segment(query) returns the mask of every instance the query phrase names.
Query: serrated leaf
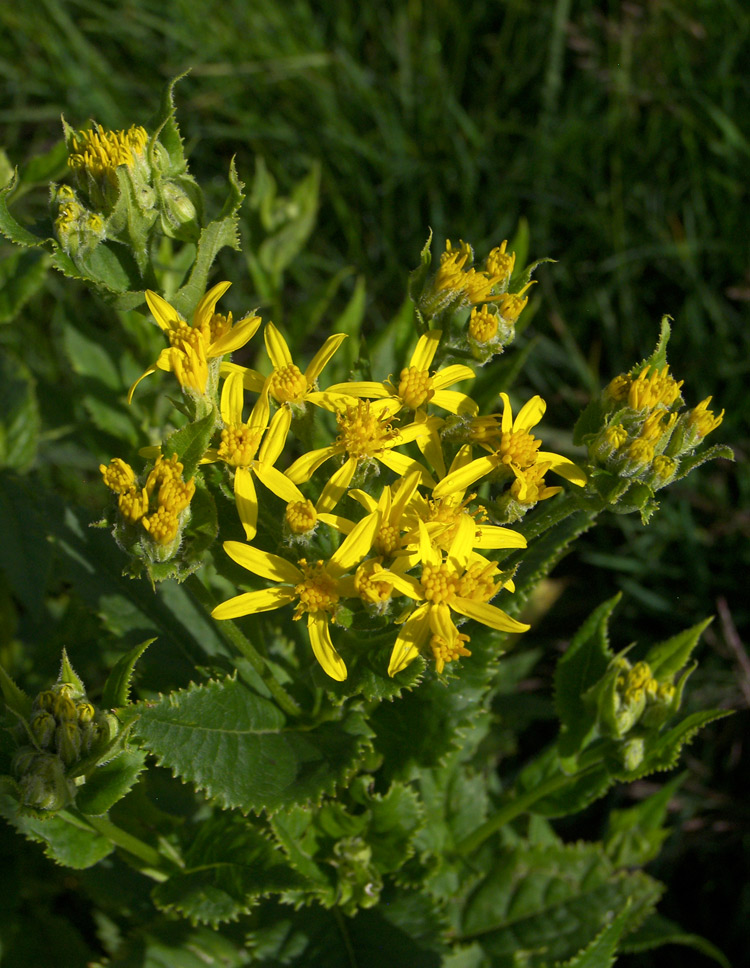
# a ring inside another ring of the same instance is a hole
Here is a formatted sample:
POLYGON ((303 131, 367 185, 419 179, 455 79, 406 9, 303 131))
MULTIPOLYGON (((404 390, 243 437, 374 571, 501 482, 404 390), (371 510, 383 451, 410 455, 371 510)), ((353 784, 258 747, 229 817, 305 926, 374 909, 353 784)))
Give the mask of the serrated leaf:
POLYGON ((149 646, 155 641, 157 637, 152 637, 137 645, 118 659, 108 677, 103 690, 101 705, 103 709, 115 709, 126 705, 129 700, 130 682, 136 662, 149 646))
POLYGON ((12 178, 4 187, 0 188, 0 233, 13 243, 26 247, 36 247, 41 246, 51 240, 46 236, 39 236, 30 231, 19 223, 11 214, 7 205, 8 198, 15 190, 18 179, 17 169, 12 178))
POLYGON ((535 790, 543 783, 559 776, 569 776, 568 781, 558 789, 535 801, 529 811, 547 817, 562 817, 579 812, 591 803, 605 794, 614 782, 614 778, 604 762, 578 774, 575 758, 564 764, 564 770, 556 744, 545 750, 523 768, 517 783, 519 792, 535 790))
POLYGON ((163 911, 177 913, 195 923, 216 925, 248 912, 258 898, 305 885, 303 879, 289 867, 280 851, 274 847, 246 820, 236 815, 222 815, 205 821, 184 857, 184 868, 153 889, 152 900, 163 911))
POLYGON ((645 369, 660 369, 667 365, 667 356, 666 352, 669 339, 671 335, 671 329, 670 324, 672 317, 665 315, 661 318, 660 331, 660 335, 653 353, 630 371, 631 375, 635 376, 645 369))
POLYGON ((162 454, 166 458, 176 455, 178 460, 183 464, 183 476, 187 481, 192 477, 200 461, 207 449, 215 427, 216 418, 213 409, 206 416, 192 423, 186 425, 168 436, 162 445, 162 454))
POLYGON ((604 676, 613 656, 608 643, 608 621, 621 597, 619 594, 596 608, 572 639, 565 653, 557 663, 554 682, 555 690, 555 706, 561 725, 561 733, 558 743, 561 756, 571 756, 580 750, 596 724, 596 711, 589 708, 583 699, 583 694, 604 676))
POLYGON ((565 962, 557 962, 553 968, 611 968, 615 961, 615 953, 619 942, 628 924, 630 901, 602 930, 587 947, 565 962))
POLYGON ((177 173, 185 170, 186 166, 183 149, 183 145, 176 119, 176 111, 174 101, 174 90, 178 82, 188 75, 189 71, 185 71, 171 79, 166 86, 162 97, 158 115, 154 123, 155 128, 150 147, 158 140, 166 150, 169 156, 171 168, 170 174, 177 173))
POLYGON ((667 808, 676 791, 685 780, 686 774, 681 774, 669 781, 658 791, 635 806, 620 810, 611 810, 608 819, 608 829, 603 841, 607 854, 617 867, 643 866, 656 857, 662 844, 669 832, 663 825, 667 815, 667 808))
POLYGON ((622 950, 628 953, 638 953, 660 947, 667 944, 677 944, 692 948, 707 956, 724 968, 733 968, 724 954, 714 945, 706 939, 686 931, 678 925, 657 913, 653 913, 632 935, 627 938, 622 950))
POLYGON ((724 444, 719 444, 705 449, 699 450, 693 454, 685 457, 680 458, 679 468, 675 476, 674 481, 680 480, 687 476, 694 469, 710 460, 721 458, 733 461, 736 459, 732 448, 724 444))
POLYGON ((423 821, 423 811, 416 793, 410 788, 395 782, 384 796, 374 795, 368 802, 370 821, 368 827, 368 840, 373 850, 373 861, 380 872, 386 873, 398 870, 410 855, 412 838, 423 821))
POLYGON ((74 670, 67 655, 67 650, 63 647, 62 651, 60 671, 57 682, 62 683, 67 683, 73 687, 78 696, 84 696, 86 693, 86 689, 82 679, 77 674, 74 670))
POLYGON ((96 768, 83 785, 77 789, 75 805, 83 814, 98 816, 105 814, 132 789, 145 765, 145 753, 134 748, 123 751, 108 762, 96 768))
POLYGON ((134 728, 146 748, 156 756, 159 762, 227 807, 237 807, 244 812, 265 810, 270 813, 295 803, 315 802, 325 793, 330 793, 352 773, 370 733, 363 717, 357 712, 344 713, 341 720, 307 728, 288 724, 284 715, 274 703, 252 692, 234 678, 176 692, 156 703, 140 706, 140 717, 134 728))
POLYGON ((147 926, 131 929, 112 957, 107 960, 107 968, 244 968, 248 965, 246 948, 242 938, 234 939, 227 937, 225 933, 206 928, 192 927, 185 921, 167 921, 164 917, 150 921, 147 926))
POLYGON ((703 632, 713 619, 709 618, 665 641, 652 646, 645 657, 645 661, 649 664, 654 677, 660 681, 672 681, 674 676, 686 665, 703 632))
POLYGON ((575 956, 595 939, 613 912, 623 910, 630 899, 626 929, 633 929, 652 909, 663 890, 660 884, 642 873, 626 874, 616 871, 597 845, 578 844, 565 846, 530 847, 523 845, 504 851, 500 861, 469 897, 462 915, 463 941, 476 940, 492 958, 493 968, 513 968, 521 955, 529 968, 575 956))
POLYGON ((32 705, 32 700, 12 679, 7 673, 4 668, 0 664, 0 688, 5 702, 8 707, 24 719, 28 719, 31 713, 32 705))
POLYGON ((95 864, 114 850, 114 845, 108 840, 92 830, 85 830, 66 821, 61 816, 53 815, 42 820, 29 816, 21 815, 17 803, 6 795, 0 795, 0 814, 28 839, 44 845, 45 854, 58 864, 76 869, 84 869, 95 864))
POLYGON ((50 263, 49 257, 45 252, 37 251, 13 251, 0 262, 0 324, 11 322, 17 317, 25 305, 44 284, 50 263))

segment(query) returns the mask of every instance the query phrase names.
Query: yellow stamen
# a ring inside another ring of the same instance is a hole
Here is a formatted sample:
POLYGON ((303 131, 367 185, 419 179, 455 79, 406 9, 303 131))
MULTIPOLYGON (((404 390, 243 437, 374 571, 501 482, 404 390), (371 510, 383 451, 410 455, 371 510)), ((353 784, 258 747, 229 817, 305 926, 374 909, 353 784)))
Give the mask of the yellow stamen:
POLYGON ((257 452, 262 433, 245 425, 232 425, 223 429, 221 433, 221 443, 217 452, 219 458, 234 467, 246 467, 252 464, 257 452))
POLYGON ((313 529, 317 521, 317 514, 314 506, 310 500, 290 502, 287 506, 285 516, 286 523, 292 533, 297 534, 305 534, 313 529))
POLYGON ((415 409, 428 402, 434 395, 434 391, 430 386, 430 380, 429 371, 412 366, 402 369, 400 375, 400 380, 397 393, 407 408, 415 409))
POLYGON ((299 599, 293 619, 298 620, 305 612, 312 613, 323 611, 330 613, 334 612, 339 600, 339 596, 335 579, 327 572, 323 561, 319 560, 313 564, 308 564, 305 559, 301 559, 297 564, 303 574, 303 581, 295 585, 295 592, 299 599))
POLYGON ((129 491, 135 484, 136 479, 134 471, 126 462, 119 458, 113 458, 108 466, 100 464, 99 469, 102 474, 104 484, 111 490, 119 494, 123 494, 129 491))
POLYGON ((649 371, 646 367, 632 382, 628 391, 628 405, 635 410, 652 409, 660 404, 668 408, 678 399, 683 381, 677 382, 668 374, 668 364, 661 369, 649 371))
POLYGON ((430 645, 436 662, 437 672, 441 674, 446 664, 460 657, 471 656, 471 651, 465 648, 464 643, 470 642, 470 636, 458 632, 454 627, 454 634, 450 640, 439 634, 433 634, 430 640, 430 645))
POLYGON ((474 307, 471 312, 468 329, 470 338, 480 343, 486 343, 493 339, 497 334, 498 330, 498 316, 490 312, 488 306, 485 305, 480 308, 474 307))
POLYGON ((126 131, 107 131, 98 125, 88 131, 81 131, 72 137, 72 150, 68 159, 68 165, 74 169, 84 169, 95 177, 105 177, 112 182, 116 182, 116 169, 122 165, 132 166, 138 155, 142 155, 148 141, 148 135, 145 129, 139 126, 133 126, 126 131))
POLYGON ((121 514, 130 523, 137 523, 149 511, 149 499, 146 490, 137 488, 134 486, 127 492, 120 494, 118 501, 118 506, 121 514))
POLYGON ((274 370, 270 380, 269 391, 272 397, 280 403, 292 403, 299 404, 303 403, 309 388, 305 377, 297 366, 292 362, 282 367, 274 370))
POLYGON ((154 513, 141 519, 142 525, 152 538, 159 544, 166 545, 171 543, 177 535, 179 524, 177 514, 165 507, 161 506, 154 513))
POLYGON ((356 406, 346 408, 345 412, 336 416, 340 432, 336 442, 342 446, 349 456, 359 459, 370 458, 382 453, 399 435, 398 430, 393 429, 390 417, 386 414, 379 414, 371 409, 370 400, 359 400, 356 406))

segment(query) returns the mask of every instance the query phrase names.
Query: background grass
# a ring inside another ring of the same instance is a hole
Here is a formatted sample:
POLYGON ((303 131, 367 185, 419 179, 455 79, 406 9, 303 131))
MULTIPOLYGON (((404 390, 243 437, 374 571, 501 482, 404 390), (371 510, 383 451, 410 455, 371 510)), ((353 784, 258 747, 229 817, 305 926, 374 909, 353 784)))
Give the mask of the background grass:
MULTIPOLYGON (((404 296, 404 281, 431 226, 439 245, 446 237, 470 239, 479 254, 528 225, 530 258, 548 255, 557 261, 539 270, 535 315, 517 345, 534 344, 519 393, 539 392, 548 400, 550 424, 567 428, 590 393, 652 350, 662 313, 675 318, 669 359, 690 404, 710 395, 727 416, 714 437, 735 447, 739 463, 710 464, 670 491, 648 529, 632 518, 611 518, 599 526, 557 572, 567 591, 534 632, 539 641, 562 643, 591 605, 620 588, 625 592, 615 644, 651 642, 718 610, 719 617, 707 634, 692 701, 747 707, 750 675, 740 632, 748 626, 747 576, 750 565, 747 388, 750 377, 748 178, 750 167, 750 76, 747 71, 750 10, 740 2, 698 0, 609 3, 407 1, 397 5, 229 0, 217 7, 197 0, 127 0, 115 5, 83 0, 39 0, 33 5, 0 7, 1 140, 12 163, 20 164, 60 139, 59 114, 76 126, 92 117, 108 128, 148 122, 167 78, 193 68, 177 89, 178 114, 196 177, 219 192, 232 154, 247 181, 260 155, 285 191, 317 162, 321 168, 321 205, 316 229, 287 276, 274 314, 303 338, 312 318, 321 334, 346 304, 359 274, 368 276, 366 326, 373 335, 394 315, 404 296), (312 310, 329 278, 341 283, 322 318, 312 310)), ((750 906, 745 880, 749 857, 746 716, 744 712, 708 731, 693 748, 672 838, 657 873, 672 885, 663 909, 730 952, 740 949, 750 906)), ((67 282, 51 277, 25 310, 23 322, 0 328, 2 347, 28 364, 40 387, 55 386, 55 398, 40 394, 44 422, 67 469, 49 469, 63 495, 88 503, 103 437, 89 438, 64 353, 64 320, 71 312, 102 339, 117 326, 116 316, 67 282)), ((262 304, 242 256, 224 252, 216 277, 232 278, 234 306, 262 304)), ((250 247, 260 239, 248 208, 242 232, 250 247)), ((683 963, 679 949, 659 953, 659 966, 683 963)), ((45 206, 44 194, 24 200, 29 217, 45 206)), ((597 835, 593 812, 582 835, 597 835)))

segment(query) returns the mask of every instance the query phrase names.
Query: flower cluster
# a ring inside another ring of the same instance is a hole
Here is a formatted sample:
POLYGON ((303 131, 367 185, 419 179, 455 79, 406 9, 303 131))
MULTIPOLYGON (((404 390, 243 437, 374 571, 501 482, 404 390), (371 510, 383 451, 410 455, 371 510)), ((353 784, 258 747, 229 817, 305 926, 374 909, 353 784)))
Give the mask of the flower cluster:
POLYGON ((195 479, 183 480, 183 466, 174 455, 168 460, 159 455, 143 483, 139 482, 131 466, 119 458, 114 458, 109 465, 99 465, 105 485, 116 494, 119 518, 115 531, 118 543, 132 551, 135 541, 151 560, 162 561, 172 556, 179 545, 182 530, 190 516, 190 504, 195 492, 195 479))

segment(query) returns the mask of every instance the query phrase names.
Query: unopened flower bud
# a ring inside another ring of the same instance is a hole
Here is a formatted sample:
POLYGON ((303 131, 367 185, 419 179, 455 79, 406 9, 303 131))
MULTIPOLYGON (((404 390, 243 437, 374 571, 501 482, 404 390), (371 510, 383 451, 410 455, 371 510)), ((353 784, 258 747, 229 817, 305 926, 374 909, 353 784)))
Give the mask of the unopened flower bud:
POLYGON ((57 750, 63 762, 68 766, 74 763, 79 757, 81 749, 81 734, 77 722, 64 721, 60 723, 57 728, 55 735, 55 741, 57 750))
POLYGON ((36 743, 39 748, 45 749, 49 747, 54 737, 57 723, 54 716, 49 712, 45 710, 39 710, 32 718, 29 724, 30 729, 36 743))

